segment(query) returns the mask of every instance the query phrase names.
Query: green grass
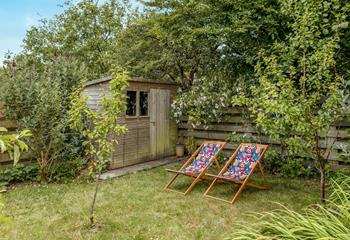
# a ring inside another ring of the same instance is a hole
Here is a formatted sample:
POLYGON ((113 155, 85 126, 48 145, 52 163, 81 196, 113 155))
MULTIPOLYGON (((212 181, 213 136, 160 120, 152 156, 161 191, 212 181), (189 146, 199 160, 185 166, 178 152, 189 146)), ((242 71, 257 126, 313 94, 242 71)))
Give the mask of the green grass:
MULTIPOLYGON (((165 171, 163 166, 155 169, 140 172, 115 179, 102 182, 98 198, 96 212, 97 226, 91 229, 87 227, 88 218, 87 214, 93 192, 94 184, 77 184, 23 185, 2 195, 5 205, 4 214, 12 218, 12 224, 0 227, 0 239, 23 239, 27 240, 52 239, 208 239, 220 239, 231 234, 234 230, 234 225, 238 222, 255 220, 244 215, 248 213, 267 211, 281 207, 270 202, 278 202, 292 209, 297 210, 318 201, 318 185, 316 180, 294 180, 272 177, 268 180, 272 187, 269 191, 247 189, 243 191, 236 204, 232 206, 226 203, 202 197, 202 195, 208 186, 208 182, 201 182, 196 186, 191 194, 185 197, 172 192, 163 191, 162 188, 171 175, 165 171)), ((190 179, 183 177, 174 187, 183 190, 190 179)), ((233 193, 220 191, 220 195, 225 194, 228 198, 233 193)), ((227 186, 217 185, 217 189, 229 188, 227 186)))

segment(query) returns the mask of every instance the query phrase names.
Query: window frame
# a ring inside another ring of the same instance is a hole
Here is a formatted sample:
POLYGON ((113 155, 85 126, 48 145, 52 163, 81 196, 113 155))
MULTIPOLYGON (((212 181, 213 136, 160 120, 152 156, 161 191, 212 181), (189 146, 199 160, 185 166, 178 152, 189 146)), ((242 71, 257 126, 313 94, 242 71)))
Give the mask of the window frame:
MULTIPOLYGON (((126 91, 126 96, 127 96, 127 92, 136 92, 136 98, 135 102, 136 104, 136 108, 135 112, 136 111, 135 115, 128 115, 127 113, 127 109, 125 110, 125 114, 126 118, 137 118, 138 116, 138 90, 133 89, 129 89, 127 90, 126 91)), ((127 101, 129 100, 128 96, 126 100, 127 101)), ((128 106, 128 101, 127 104, 128 106)))
POLYGON ((145 118, 149 118, 150 100, 149 102, 150 91, 145 89, 127 89, 126 91, 126 95, 128 91, 132 91, 136 92, 136 115, 132 116, 127 114, 125 109, 125 118, 128 119, 134 119, 145 118), (148 100, 147 105, 148 103, 147 115, 141 116, 140 113, 140 92, 144 92, 148 93, 148 100))
POLYGON ((150 101, 149 102, 150 91, 146 90, 139 90, 137 96, 138 94, 138 107, 137 116, 141 118, 145 118, 149 117, 150 101), (145 115, 141 116, 141 102, 140 93, 142 92, 146 92, 147 94, 147 115, 145 115))

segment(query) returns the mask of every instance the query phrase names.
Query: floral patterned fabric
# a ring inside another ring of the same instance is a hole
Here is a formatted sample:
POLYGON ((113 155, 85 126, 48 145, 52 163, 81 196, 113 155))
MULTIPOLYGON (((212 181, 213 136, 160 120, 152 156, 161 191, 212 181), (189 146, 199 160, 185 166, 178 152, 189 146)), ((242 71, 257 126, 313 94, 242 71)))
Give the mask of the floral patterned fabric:
POLYGON ((229 166, 227 171, 220 175, 222 176, 222 177, 235 179, 238 180, 244 180, 252 170, 253 169, 264 150, 264 148, 263 147, 259 147, 255 145, 245 145, 247 146, 242 145, 234 160, 230 166, 229 166))
POLYGON ((193 162, 185 168, 179 171, 180 172, 184 173, 197 174, 201 172, 205 167, 207 167, 210 163, 209 161, 212 156, 216 155, 222 146, 222 144, 220 144, 206 143, 201 149, 199 153, 193 162))

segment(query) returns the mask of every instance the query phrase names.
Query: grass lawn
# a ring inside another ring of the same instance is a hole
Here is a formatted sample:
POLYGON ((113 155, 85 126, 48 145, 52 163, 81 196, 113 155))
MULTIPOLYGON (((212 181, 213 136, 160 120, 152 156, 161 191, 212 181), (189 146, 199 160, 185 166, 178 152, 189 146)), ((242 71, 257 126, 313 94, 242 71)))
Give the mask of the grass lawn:
MULTIPOLYGON (((5 205, 4 214, 10 216, 14 220, 11 225, 0 227, 0 239, 23 239, 27 240, 52 239, 182 239, 221 239, 234 231, 234 224, 244 221, 248 222, 252 220, 244 215, 250 212, 262 212, 280 207, 270 202, 278 202, 296 210, 318 201, 318 184, 316 180, 292 180, 280 178, 268 178, 272 187, 269 191, 251 189, 243 191, 236 204, 232 206, 226 203, 202 197, 205 190, 208 186, 208 182, 201 182, 196 186, 191 194, 185 197, 172 192, 163 191, 162 188, 171 175, 165 171, 163 166, 154 169, 131 174, 115 179, 102 182, 97 202, 96 215, 98 225, 92 229, 87 227, 88 218, 87 214, 93 192, 94 184, 75 184, 23 185, 2 195, 5 205)), ((190 178, 181 178, 180 183, 173 186, 179 189, 184 189, 190 178)), ((218 189, 223 189, 228 187, 223 185, 218 185, 218 189)), ((221 192, 217 194, 225 194, 231 196, 229 192, 221 192)))

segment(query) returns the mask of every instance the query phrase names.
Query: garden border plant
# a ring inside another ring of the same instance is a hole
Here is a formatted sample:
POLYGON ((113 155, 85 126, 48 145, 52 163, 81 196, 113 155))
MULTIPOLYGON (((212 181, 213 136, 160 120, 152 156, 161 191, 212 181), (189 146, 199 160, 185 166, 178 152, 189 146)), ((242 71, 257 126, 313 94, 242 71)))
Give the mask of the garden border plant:
POLYGON ((312 207, 305 208, 303 212, 299 213, 285 207, 281 206, 282 208, 271 212, 267 212, 260 214, 249 214, 255 220, 255 224, 248 226, 244 224, 237 224, 236 230, 232 237, 226 238, 237 240, 262 239, 269 239, 273 240, 282 239, 307 239, 311 240, 324 239, 333 239, 346 240, 350 238, 350 225, 349 221, 350 213, 350 177, 348 171, 346 174, 342 173, 338 174, 331 181, 331 193, 326 205, 319 205, 312 207))

